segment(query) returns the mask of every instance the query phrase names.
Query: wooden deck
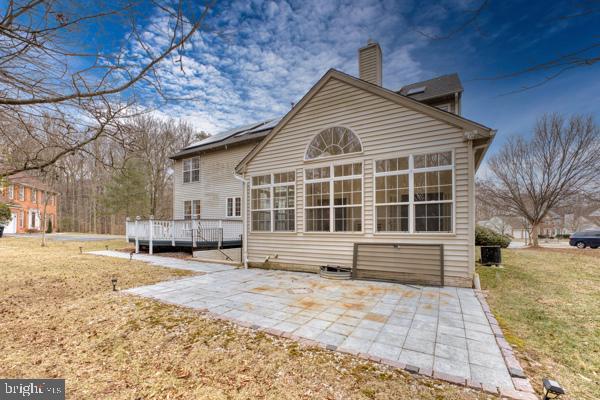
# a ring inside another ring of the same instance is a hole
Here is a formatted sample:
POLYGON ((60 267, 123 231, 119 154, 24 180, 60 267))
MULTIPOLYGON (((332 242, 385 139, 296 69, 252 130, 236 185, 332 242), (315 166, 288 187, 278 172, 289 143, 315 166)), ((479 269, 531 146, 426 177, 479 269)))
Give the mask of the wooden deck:
POLYGON ((243 224, 241 220, 198 219, 194 220, 141 220, 137 219, 126 221, 126 241, 136 244, 136 254, 143 247, 147 247, 151 255, 156 247, 162 248, 169 247, 177 248, 206 249, 232 248, 241 247, 242 241, 243 224))

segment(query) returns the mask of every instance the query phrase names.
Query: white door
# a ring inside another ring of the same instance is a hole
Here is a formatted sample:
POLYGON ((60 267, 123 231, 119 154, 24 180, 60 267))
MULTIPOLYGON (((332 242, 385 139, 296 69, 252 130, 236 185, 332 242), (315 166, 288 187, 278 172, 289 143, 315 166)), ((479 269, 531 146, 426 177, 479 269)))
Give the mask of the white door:
POLYGON ((10 221, 7 226, 4 227, 4 233, 16 233, 17 221, 17 214, 15 214, 13 213, 10 221))

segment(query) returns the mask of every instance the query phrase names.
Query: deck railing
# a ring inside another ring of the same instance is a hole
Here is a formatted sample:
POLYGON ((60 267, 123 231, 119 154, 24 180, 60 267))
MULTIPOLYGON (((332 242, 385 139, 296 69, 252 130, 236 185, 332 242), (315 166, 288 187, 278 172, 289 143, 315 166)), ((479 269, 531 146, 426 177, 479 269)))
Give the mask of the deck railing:
POLYGON ((201 245, 210 243, 216 245, 219 249, 224 242, 240 240, 243 230, 242 220, 201 219, 187 220, 158 220, 152 219, 144 220, 138 219, 132 220, 128 219, 126 222, 126 241, 135 240, 136 244, 136 252, 139 252, 139 241, 148 242, 150 253, 152 253, 152 247, 169 241, 173 247, 180 243, 188 243, 193 247, 197 247, 201 245))

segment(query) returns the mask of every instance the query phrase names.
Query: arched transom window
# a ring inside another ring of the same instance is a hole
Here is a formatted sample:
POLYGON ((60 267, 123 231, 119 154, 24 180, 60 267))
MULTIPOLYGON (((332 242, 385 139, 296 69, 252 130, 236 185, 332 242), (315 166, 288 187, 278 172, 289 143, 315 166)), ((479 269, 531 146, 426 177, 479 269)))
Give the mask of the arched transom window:
POLYGON ((343 127, 331 127, 322 131, 313 138, 308 147, 305 158, 309 160, 352 153, 361 152, 362 150, 362 146, 358 136, 353 133, 350 129, 343 127))

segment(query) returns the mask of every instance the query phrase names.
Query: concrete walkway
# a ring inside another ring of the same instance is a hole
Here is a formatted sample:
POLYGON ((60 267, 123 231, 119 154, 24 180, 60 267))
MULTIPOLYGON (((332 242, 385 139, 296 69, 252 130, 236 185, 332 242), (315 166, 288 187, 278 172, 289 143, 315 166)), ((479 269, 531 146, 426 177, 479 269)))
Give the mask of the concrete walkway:
MULTIPOLYGON (((501 349, 497 340, 499 329, 488 321, 489 310, 472 289, 423 287, 379 282, 326 280, 314 274, 255 269, 243 270, 224 265, 207 264, 147 255, 134 255, 136 259, 167 267, 193 269, 207 274, 131 289, 126 292, 174 304, 208 311, 218 317, 235 321, 243 325, 299 340, 308 340, 332 350, 347 352, 423 374, 517 398, 532 397, 515 397, 517 383, 532 391, 528 380, 511 377, 504 352, 511 350, 501 349)), ((109 251, 99 251, 92 254, 129 258, 129 254, 109 251)))
MULTIPOLYGON (((142 254, 134 254, 132 259, 163 267, 195 271, 199 273, 211 273, 235 269, 235 267, 229 265, 200 262, 174 258, 175 257, 165 257, 142 254)), ((89 254, 121 258, 129 260, 130 254, 125 252, 106 250, 101 251, 96 251, 86 252, 89 254)))

